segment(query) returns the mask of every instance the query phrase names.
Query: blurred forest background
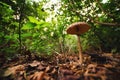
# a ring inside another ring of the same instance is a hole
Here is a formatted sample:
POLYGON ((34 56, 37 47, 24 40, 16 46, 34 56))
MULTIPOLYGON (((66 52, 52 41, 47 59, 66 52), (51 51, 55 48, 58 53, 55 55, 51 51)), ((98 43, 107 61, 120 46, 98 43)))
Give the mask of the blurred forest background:
POLYGON ((93 50, 101 52, 116 53, 120 53, 120 0, 38 0, 40 1, 32 0, 0 0, 0 53, 5 54, 7 58, 8 57, 12 57, 18 54, 21 54, 28 50, 33 53, 40 54, 48 54, 50 55, 54 53, 77 53, 77 43, 76 36, 66 34, 66 30, 68 26, 69 25, 74 22, 87 22, 91 27, 91 29, 86 33, 82 35, 81 36, 81 41, 82 47, 84 51, 89 51, 93 50))

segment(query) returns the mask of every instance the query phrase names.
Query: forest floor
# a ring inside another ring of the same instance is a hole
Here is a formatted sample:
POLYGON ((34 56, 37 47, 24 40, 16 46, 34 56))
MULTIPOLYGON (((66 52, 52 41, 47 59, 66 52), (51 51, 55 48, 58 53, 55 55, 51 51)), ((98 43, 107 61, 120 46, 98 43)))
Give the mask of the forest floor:
POLYGON ((120 54, 104 53, 101 54, 95 53, 92 54, 84 53, 84 60, 82 65, 79 64, 78 55, 79 54, 56 54, 49 56, 45 55, 41 56, 37 56, 37 55, 31 53, 27 53, 27 54, 17 56, 11 59, 6 61, 3 56, 2 54, 0 57, 0 80, 120 80, 120 54))

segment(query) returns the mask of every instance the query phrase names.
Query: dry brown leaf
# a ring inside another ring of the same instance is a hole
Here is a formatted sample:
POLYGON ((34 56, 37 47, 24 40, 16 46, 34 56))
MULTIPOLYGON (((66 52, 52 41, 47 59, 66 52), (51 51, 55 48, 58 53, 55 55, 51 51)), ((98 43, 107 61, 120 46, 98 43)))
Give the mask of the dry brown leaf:
POLYGON ((103 65, 107 68, 112 68, 114 66, 111 64, 105 64, 103 65))
POLYGON ((51 66, 46 67, 45 73, 46 72, 49 72, 51 68, 50 67, 51 66))
POLYGON ((24 65, 16 65, 18 66, 14 66, 9 68, 5 71, 3 76, 6 77, 10 75, 16 76, 15 75, 16 73, 22 71, 24 71, 24 67, 25 69, 24 65))
POLYGON ((46 73, 42 71, 40 72, 36 72, 33 74, 27 77, 27 80, 43 80, 45 74, 46 73))
POLYGON ((61 80, 80 80, 80 77, 79 76, 69 75, 65 77, 61 80))
POLYGON ((44 75, 44 80, 54 80, 48 75, 44 75))
POLYGON ((73 75, 82 75, 83 74, 83 70, 76 70, 75 74, 73 75))
POLYGON ((102 56, 111 57, 113 57, 113 54, 111 53, 103 53, 102 56))
POLYGON ((51 74, 55 74, 57 72, 55 68, 54 68, 51 73, 51 74))
POLYGON ((110 74, 112 74, 111 70, 110 72, 106 67, 100 65, 90 64, 89 64, 85 73, 84 74, 84 75, 86 79, 87 80, 89 78, 97 78, 101 80, 107 80, 108 78, 109 73, 110 74), (107 74, 108 74, 108 75, 107 75, 107 74))
POLYGON ((47 68, 46 66, 45 72, 50 73, 54 68, 50 66, 48 66, 47 68))
POLYGON ((29 64, 31 67, 35 67, 41 64, 40 63, 40 62, 35 60, 30 64, 29 64))
POLYGON ((63 75, 64 76, 69 75, 73 75, 73 72, 71 70, 65 69, 61 69, 60 71, 63 75))
POLYGON ((41 65, 40 65, 36 68, 41 71, 42 71, 46 69, 47 68, 41 65))

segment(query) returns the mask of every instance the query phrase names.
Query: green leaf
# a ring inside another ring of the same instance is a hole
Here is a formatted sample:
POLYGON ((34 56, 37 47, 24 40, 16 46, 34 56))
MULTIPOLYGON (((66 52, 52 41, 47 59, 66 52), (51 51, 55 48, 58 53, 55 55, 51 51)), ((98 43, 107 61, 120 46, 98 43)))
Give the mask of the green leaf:
POLYGON ((7 35, 5 36, 6 40, 14 40, 12 41, 17 40, 18 36, 18 34, 15 34, 11 35, 7 35))
POLYGON ((46 27, 50 26, 50 23, 41 21, 35 28, 40 29, 44 27, 46 27))
POLYGON ((32 34, 30 33, 25 33, 20 35, 24 38, 32 36, 32 34))
POLYGON ((35 38, 39 37, 40 33, 34 33, 33 36, 34 38, 37 37, 35 38))
POLYGON ((32 29, 37 25, 34 23, 28 22, 25 24, 24 25, 22 28, 24 30, 32 29))
POLYGON ((4 37, 8 40, 12 39, 11 38, 11 36, 7 35, 4 37))
POLYGON ((30 22, 34 23, 39 24, 39 21, 35 18, 31 16, 27 17, 29 18, 30 22))

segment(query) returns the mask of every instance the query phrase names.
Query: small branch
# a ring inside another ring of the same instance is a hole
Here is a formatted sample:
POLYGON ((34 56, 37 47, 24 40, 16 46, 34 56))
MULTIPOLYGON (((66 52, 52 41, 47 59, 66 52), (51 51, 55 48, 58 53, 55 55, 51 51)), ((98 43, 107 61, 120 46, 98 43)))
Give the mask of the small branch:
POLYGON ((119 26, 120 28, 120 24, 118 23, 110 23, 104 22, 92 21, 94 22, 101 25, 114 26, 119 26))

